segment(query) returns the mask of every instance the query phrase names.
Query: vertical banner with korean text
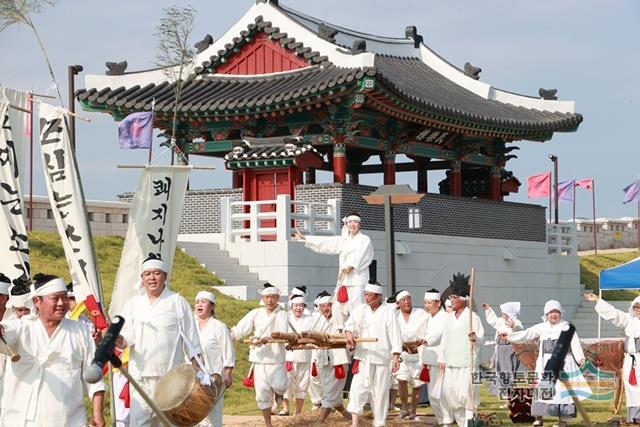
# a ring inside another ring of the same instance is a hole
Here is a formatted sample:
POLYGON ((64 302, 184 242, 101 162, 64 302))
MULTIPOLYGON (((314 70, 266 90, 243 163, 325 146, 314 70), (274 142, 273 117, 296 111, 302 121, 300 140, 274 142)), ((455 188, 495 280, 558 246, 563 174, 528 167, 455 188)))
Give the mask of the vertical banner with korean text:
POLYGON ((14 284, 18 281, 26 281, 30 279, 30 272, 28 238, 23 213, 23 201, 20 183, 20 174, 21 166, 16 145, 13 140, 11 122, 9 111, 9 103, 5 101, 0 101, 0 122, 3 126, 0 130, 0 244, 4 247, 3 255, 0 259, 0 271, 10 278, 14 284))
POLYGON ((85 200, 74 153, 70 145, 66 119, 62 108, 40 103, 40 146, 46 186, 53 214, 67 260, 74 286, 74 292, 78 301, 100 301, 101 295, 100 281, 94 248, 86 210, 85 200))
POLYGON ((170 279, 181 215, 189 176, 192 168, 188 166, 146 166, 139 181, 129 212, 129 223, 118 271, 116 277, 109 312, 112 316, 120 314, 125 302, 142 291, 140 275, 142 262, 149 257, 161 258, 165 263, 168 270, 168 280, 170 279))

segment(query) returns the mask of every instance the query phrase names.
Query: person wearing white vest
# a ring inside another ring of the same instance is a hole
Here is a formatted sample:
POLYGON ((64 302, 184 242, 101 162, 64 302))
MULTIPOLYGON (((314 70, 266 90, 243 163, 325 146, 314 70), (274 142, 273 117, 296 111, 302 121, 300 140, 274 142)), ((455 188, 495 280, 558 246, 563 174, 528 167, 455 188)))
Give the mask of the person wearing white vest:
POLYGON ((422 367, 420 354, 426 331, 428 317, 426 312, 421 308, 413 308, 412 299, 408 291, 402 290, 396 296, 398 310, 396 311, 403 343, 403 349, 399 369, 394 375, 398 382, 399 394, 402 406, 398 419, 416 420, 417 416, 416 412, 421 388, 424 382, 419 379, 422 367), (409 408, 409 397, 408 388, 410 384, 412 388, 411 410, 409 408))
POLYGON ((359 418, 363 413, 364 406, 368 401, 371 405, 374 417, 373 426, 385 426, 387 417, 389 400, 389 390, 391 374, 398 371, 400 362, 400 354, 402 350, 402 340, 398 320, 393 310, 383 303, 382 286, 377 283, 370 283, 365 286, 364 292, 365 304, 355 308, 345 325, 345 337, 349 346, 355 348, 353 368, 354 373, 350 389, 348 410, 352 415, 352 427, 357 427, 359 423, 359 418), (356 337, 376 338, 377 342, 356 342, 356 337))
MULTIPOLYGON (((235 364, 235 353, 229 329, 224 323, 214 317, 216 298, 212 292, 206 291, 199 291, 195 299, 195 319, 198 325, 198 332, 204 358, 205 366, 208 375, 217 374, 221 376, 225 390, 233 384, 232 375, 235 364)), ((222 427, 222 419, 224 403, 224 396, 221 396, 208 416, 198 425, 202 427, 222 427)))
MULTIPOLYGON (((84 398, 88 395, 93 405, 92 425, 101 427, 105 426, 103 414, 104 384, 101 380, 94 384, 85 382, 82 375, 89 367, 95 354, 95 345, 89 331, 79 323, 65 318, 68 307, 67 289, 63 280, 55 276, 41 275, 36 283, 33 298, 39 316, 3 321, 0 328, 0 332, 9 345, 21 356, 21 360, 8 365, 4 380, 4 393, 2 397, 2 415, 0 425, 15 427, 83 427, 87 425, 87 419, 84 398)), ((0 351, 5 352, 6 346, 0 346, 0 351)))
POLYGON ((373 262, 374 250, 371 239, 360 231, 362 219, 359 214, 354 212, 343 219, 344 225, 340 236, 306 236, 296 231, 296 237, 305 241, 305 246, 315 252, 324 254, 339 255, 339 275, 342 279, 341 286, 336 289, 332 307, 334 311, 333 315, 341 328, 349 315, 356 307, 363 304, 363 288, 369 281, 369 265, 373 262))
POLYGON ((447 422, 455 421, 458 426, 467 426, 468 422, 472 420, 479 405, 479 387, 473 384, 473 372, 479 372, 479 348, 483 343, 484 330, 479 316, 468 307, 469 289, 469 277, 462 274, 455 274, 450 284, 452 291, 450 297, 452 305, 452 311, 447 314, 442 340, 441 369, 443 377, 442 382, 442 402, 443 416, 447 422), (473 366, 470 364, 473 350, 473 366), (473 326, 469 325, 470 321, 469 315, 473 326), (475 343, 472 350, 470 346, 475 343))
MULTIPOLYGON (((117 345, 121 350, 128 346, 130 350, 129 372, 147 394, 153 396, 157 384, 161 377, 173 368, 190 360, 196 366, 196 358, 202 360, 198 329, 189 303, 180 295, 170 290, 166 284, 167 278, 167 269, 162 259, 150 258, 143 262, 141 270, 141 279, 144 293, 135 296, 126 302, 121 315, 125 320, 117 345)), ((131 425, 136 427, 161 426, 160 421, 138 392, 132 387, 130 419, 131 425)))
POLYGON ((287 377, 285 367, 285 343, 268 343, 273 332, 285 333, 289 331, 287 312, 281 309, 278 303, 280 295, 280 290, 269 283, 265 283, 261 294, 264 306, 252 310, 239 321, 231 330, 232 339, 239 340, 252 333, 253 343, 250 348, 249 361, 253 363, 254 386, 257 404, 262 413, 266 427, 272 427, 271 414, 275 393, 277 403, 282 397, 287 388, 287 377))
MULTIPOLYGON (((283 412, 278 415, 289 415, 289 402, 295 398, 295 411, 294 415, 300 415, 302 410, 310 382, 312 350, 289 350, 286 354, 286 367, 288 379, 288 387, 283 399, 283 412)), ((295 328, 294 332, 299 334, 312 329, 311 316, 306 314, 305 315, 306 305, 303 295, 297 295, 293 295, 289 302, 291 310, 288 315, 290 328, 295 328)))
MULTIPOLYGON (((446 325, 447 312, 442 307, 440 292, 436 289, 432 288, 424 293, 424 306, 428 316, 421 356, 423 367, 426 371, 423 377, 427 384, 428 393, 430 406, 438 424, 444 424, 445 422, 441 398, 442 381, 440 373, 440 367, 439 360, 441 339, 446 325), (436 393, 438 387, 440 391, 436 393)), ((451 423, 454 421, 448 418, 447 423, 451 423)))
MULTIPOLYGON (((507 338, 511 343, 517 343, 539 339, 539 348, 535 371, 537 375, 538 387, 531 406, 531 415, 539 418, 533 424, 537 426, 542 425, 542 416, 553 416, 559 418, 558 426, 563 427, 567 425, 569 419, 576 416, 576 407, 571 396, 560 380, 553 387, 553 397, 549 400, 541 391, 545 386, 549 385, 545 373, 545 367, 552 354, 560 334, 569 328, 569 323, 561 319, 564 311, 560 303, 555 300, 550 300, 545 303, 544 309, 543 322, 522 331, 515 331, 508 333, 507 338)), ((587 398, 591 395, 591 390, 579 369, 585 363, 585 357, 577 334, 574 334, 561 371, 572 374, 567 380, 579 400, 587 398)))

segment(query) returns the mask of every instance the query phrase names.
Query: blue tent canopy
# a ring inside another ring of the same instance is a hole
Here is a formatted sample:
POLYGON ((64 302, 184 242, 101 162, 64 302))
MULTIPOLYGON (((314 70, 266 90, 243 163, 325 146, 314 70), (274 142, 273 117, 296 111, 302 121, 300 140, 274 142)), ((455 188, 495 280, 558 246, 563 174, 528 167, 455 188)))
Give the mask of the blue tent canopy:
POLYGON ((600 290, 613 289, 640 289, 640 256, 624 264, 618 266, 603 270, 600 273, 600 290))

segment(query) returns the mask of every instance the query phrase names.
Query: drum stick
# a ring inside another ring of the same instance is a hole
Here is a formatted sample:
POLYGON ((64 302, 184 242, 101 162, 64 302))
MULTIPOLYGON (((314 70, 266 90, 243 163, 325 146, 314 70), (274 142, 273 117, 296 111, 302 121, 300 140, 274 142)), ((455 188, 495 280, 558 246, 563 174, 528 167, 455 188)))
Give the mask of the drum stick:
POLYGON ((13 349, 6 341, 4 337, 5 336, 0 335, 0 338, 5 345, 10 354, 10 358, 11 362, 15 362, 19 361, 21 357, 20 354, 16 353, 13 349))
POLYGON ((136 380, 132 378, 127 369, 123 366, 118 369, 126 377, 130 385, 132 385, 150 407, 153 411, 158 417, 160 422, 166 427, 172 427, 171 423, 166 416, 155 404, 142 388, 139 385, 136 380))

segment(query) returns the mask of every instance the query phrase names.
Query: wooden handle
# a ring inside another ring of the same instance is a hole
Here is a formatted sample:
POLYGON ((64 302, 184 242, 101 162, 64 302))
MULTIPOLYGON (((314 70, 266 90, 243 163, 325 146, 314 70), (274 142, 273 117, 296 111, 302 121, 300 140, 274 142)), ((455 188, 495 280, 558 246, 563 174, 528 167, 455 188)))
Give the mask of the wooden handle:
POLYGON ((8 350, 10 354, 10 358, 11 362, 16 362, 20 360, 21 358, 20 354, 16 353, 12 348, 13 347, 9 346, 4 337, 0 335, 0 338, 5 345, 8 350))

